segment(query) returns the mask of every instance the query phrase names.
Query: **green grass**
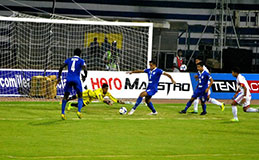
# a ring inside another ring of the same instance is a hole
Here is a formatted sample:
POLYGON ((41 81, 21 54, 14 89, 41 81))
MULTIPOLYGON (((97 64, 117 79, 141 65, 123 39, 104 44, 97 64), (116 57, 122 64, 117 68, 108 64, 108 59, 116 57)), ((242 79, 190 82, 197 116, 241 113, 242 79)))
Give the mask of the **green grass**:
MULTIPOLYGON (((126 159, 147 160, 220 160, 226 159, 229 160, 259 160, 259 113, 244 113, 240 106, 238 111, 240 122, 234 123, 229 121, 232 117, 231 107, 227 106, 225 111, 221 112, 217 106, 208 104, 208 115, 204 116, 187 114, 188 115, 181 115, 177 112, 183 109, 184 104, 154 104, 159 113, 156 117, 147 115, 150 111, 146 106, 140 105, 133 116, 119 115, 118 111, 121 105, 108 106, 100 103, 92 103, 87 108, 83 108, 83 117, 80 121, 76 115, 76 110, 66 111, 67 120, 62 121, 60 117, 60 107, 58 103, 54 102, 0 102, 0 159, 69 159, 92 160, 122 160, 126 159)), ((124 105, 128 110, 132 107, 129 105, 124 105)))

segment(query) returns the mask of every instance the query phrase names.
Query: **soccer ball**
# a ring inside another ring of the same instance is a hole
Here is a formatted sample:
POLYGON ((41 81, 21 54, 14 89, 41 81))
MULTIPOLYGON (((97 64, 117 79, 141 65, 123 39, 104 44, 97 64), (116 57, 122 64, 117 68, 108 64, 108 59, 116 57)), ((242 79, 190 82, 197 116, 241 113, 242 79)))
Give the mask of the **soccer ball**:
POLYGON ((180 71, 186 71, 187 70, 187 66, 184 64, 183 63, 180 67, 180 71))
POLYGON ((119 111, 120 114, 123 115, 127 113, 127 109, 125 107, 121 107, 119 111))

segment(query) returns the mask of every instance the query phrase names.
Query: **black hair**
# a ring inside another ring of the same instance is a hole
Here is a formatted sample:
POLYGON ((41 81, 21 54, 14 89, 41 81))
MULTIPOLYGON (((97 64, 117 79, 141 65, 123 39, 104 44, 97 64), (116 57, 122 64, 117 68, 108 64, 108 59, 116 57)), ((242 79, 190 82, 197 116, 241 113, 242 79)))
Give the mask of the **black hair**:
POLYGON ((104 83, 102 86, 102 88, 104 88, 108 87, 108 84, 104 83))
POLYGON ((205 65, 201 62, 200 61, 197 65, 198 67, 198 65, 202 66, 205 65))
POLYGON ((235 67, 232 68, 232 71, 236 73, 240 73, 240 68, 235 66, 235 67))
POLYGON ((152 60, 148 62, 151 63, 155 65, 157 65, 157 64, 155 60, 152 60))
POLYGON ((182 52, 183 52, 180 48, 177 52, 177 53, 182 52))
POLYGON ((74 50, 74 55, 80 56, 81 54, 81 49, 77 48, 74 50))
POLYGON ((97 41, 97 37, 94 37, 94 41, 97 41))

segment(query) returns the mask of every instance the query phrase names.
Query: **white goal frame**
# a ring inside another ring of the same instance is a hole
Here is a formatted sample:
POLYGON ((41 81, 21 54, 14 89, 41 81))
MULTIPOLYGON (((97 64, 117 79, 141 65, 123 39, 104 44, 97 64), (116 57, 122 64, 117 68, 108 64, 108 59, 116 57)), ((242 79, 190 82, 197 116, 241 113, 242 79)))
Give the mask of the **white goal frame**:
POLYGON ((0 21, 10 21, 23 22, 42 23, 48 23, 65 24, 69 24, 96 25, 108 25, 113 26, 138 27, 148 27, 148 41, 147 66, 145 67, 149 68, 149 62, 152 58, 152 49, 153 31, 153 23, 139 22, 118 22, 100 21, 89 21, 80 19, 76 20, 62 20, 56 19, 38 18, 33 19, 31 18, 26 18, 12 17, 8 17, 0 16, 0 21))

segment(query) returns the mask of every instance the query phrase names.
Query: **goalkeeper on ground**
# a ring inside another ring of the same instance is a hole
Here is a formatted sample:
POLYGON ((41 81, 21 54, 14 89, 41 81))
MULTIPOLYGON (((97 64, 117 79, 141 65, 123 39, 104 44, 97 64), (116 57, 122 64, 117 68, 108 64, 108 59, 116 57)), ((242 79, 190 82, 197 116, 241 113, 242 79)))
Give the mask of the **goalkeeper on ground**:
MULTIPOLYGON (((111 100, 116 103, 125 104, 123 101, 119 100, 118 100, 111 95, 108 91, 108 84, 104 84, 101 86, 103 87, 93 91, 93 90, 88 89, 86 90, 82 93, 83 103, 83 107, 88 105, 89 104, 94 100, 97 99, 101 102, 103 102, 107 104, 108 105, 112 105, 112 102, 110 100, 111 100), (103 98, 107 96, 109 97, 110 101, 103 98)), ((67 109, 68 110, 70 110, 72 106, 73 107, 78 107, 78 103, 74 102, 69 102, 68 105, 69 105, 67 109)), ((77 98, 77 95, 74 95, 68 99, 69 101, 77 98)))

